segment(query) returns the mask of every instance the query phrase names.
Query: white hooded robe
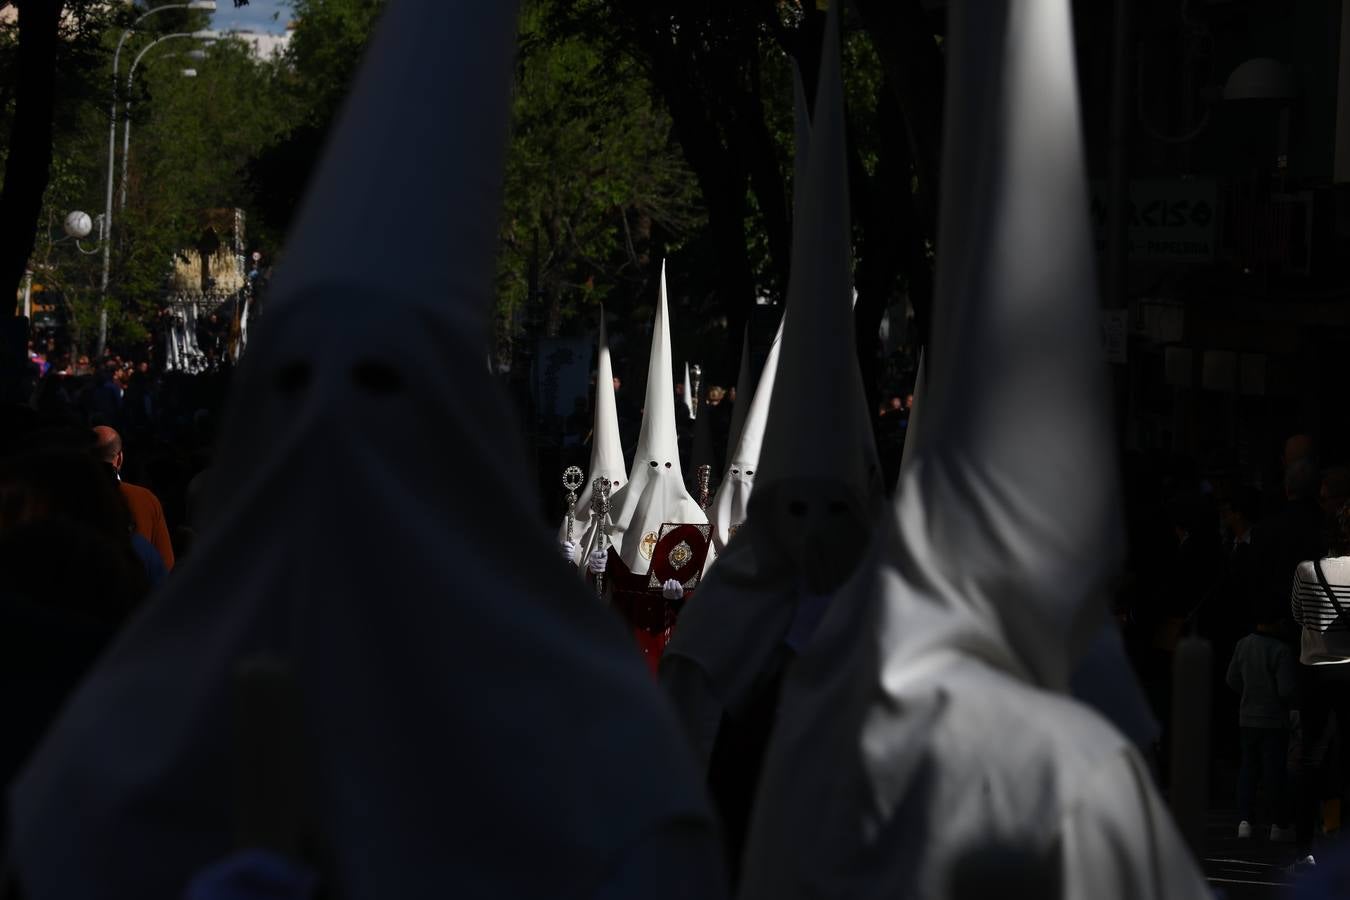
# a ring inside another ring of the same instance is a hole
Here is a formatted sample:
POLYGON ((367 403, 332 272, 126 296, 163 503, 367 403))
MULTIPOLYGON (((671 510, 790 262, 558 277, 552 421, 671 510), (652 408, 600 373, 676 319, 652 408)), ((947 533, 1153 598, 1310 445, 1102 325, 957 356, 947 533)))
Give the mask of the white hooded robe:
POLYGON ((1070 672, 1106 617, 1101 590, 1122 555, 1114 445, 1097 335, 1095 295, 1068 0, 960 1, 949 8, 947 103, 937 303, 922 430, 902 469, 896 510, 787 679, 755 810, 740 896, 748 898, 958 898, 990 896, 1148 900, 1209 897, 1209 891, 1131 742, 1096 713, 1067 696, 1070 672))
POLYGON ((524 523, 530 468, 505 395, 483 371, 514 51, 515 2, 390 0, 297 223, 264 327, 254 335, 226 413, 219 466, 207 488, 212 523, 192 558, 111 647, 67 705, 9 795, 9 861, 27 900, 178 898, 190 877, 235 849, 231 676, 241 660, 264 653, 287 661, 298 695, 307 835, 325 892, 351 900, 430 898, 595 898, 719 896, 722 875, 709 811, 670 714, 610 612, 587 600, 567 566, 550 558, 548 530, 524 523), (429 220, 416 214, 430 198, 440 212, 429 220))
POLYGON ((769 352, 753 395, 746 395, 747 412, 739 430, 736 445, 729 454, 726 471, 710 506, 709 519, 713 529, 712 534, 717 555, 724 553, 732 537, 748 517, 749 502, 759 461, 778 362, 781 337, 781 329, 769 352))
MULTIPOLYGON (((594 480, 604 477, 610 484, 611 496, 625 483, 627 476, 620 439, 611 356, 607 339, 607 332, 602 311, 598 349, 595 410, 592 434, 592 452, 583 487, 578 492, 572 538, 577 546, 572 559, 584 571, 590 553, 600 547, 601 521, 593 513, 594 480)), ((559 527, 559 539, 566 541, 566 519, 559 527)))
POLYGON ((669 318, 665 271, 663 263, 650 355, 643 419, 628 482, 611 496, 612 543, 622 561, 634 575, 647 574, 651 563, 651 551, 663 523, 707 525, 708 516, 686 489, 680 460, 676 428, 669 318))
POLYGON ((787 303, 773 357, 756 392, 751 418, 758 409, 765 418, 762 434, 753 434, 749 418, 742 436, 760 439, 756 468, 745 484, 724 485, 729 503, 739 487, 749 499, 745 521, 684 613, 664 657, 661 676, 694 748, 705 762, 713 749, 723 712, 736 715, 774 678, 786 644, 801 645, 829 599, 810 584, 842 580, 862 554, 867 532, 880 511, 880 472, 856 352, 853 325, 852 260, 838 10, 834 4, 827 18, 813 127, 805 128, 804 102, 798 90, 799 145, 809 144, 807 153, 798 152, 792 262, 787 303))

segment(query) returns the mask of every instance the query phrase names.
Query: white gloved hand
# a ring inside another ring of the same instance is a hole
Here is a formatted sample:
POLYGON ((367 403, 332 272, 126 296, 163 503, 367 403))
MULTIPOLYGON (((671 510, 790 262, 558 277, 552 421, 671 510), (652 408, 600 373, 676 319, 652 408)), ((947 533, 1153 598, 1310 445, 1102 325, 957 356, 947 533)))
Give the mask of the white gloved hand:
POLYGON ((591 574, 602 574, 606 571, 607 565, 607 552, 596 548, 591 553, 588 558, 587 567, 591 574))
POLYGON ((668 600, 678 600, 683 598, 684 594, 684 589, 681 583, 674 579, 669 579, 662 585, 662 593, 664 598, 668 600))
POLYGON ((577 546, 575 542, 565 540, 560 542, 560 550, 563 557, 568 563, 576 564, 576 554, 577 546))

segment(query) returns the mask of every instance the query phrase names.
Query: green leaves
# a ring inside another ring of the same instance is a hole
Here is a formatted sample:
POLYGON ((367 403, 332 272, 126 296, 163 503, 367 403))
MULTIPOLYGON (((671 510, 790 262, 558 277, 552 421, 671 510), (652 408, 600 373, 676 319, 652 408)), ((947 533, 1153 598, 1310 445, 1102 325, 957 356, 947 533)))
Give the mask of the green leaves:
MULTIPOLYGON (((711 6, 668 0, 525 0, 521 23, 512 134, 506 171, 498 273, 498 348, 504 357, 521 331, 556 333, 604 300, 616 315, 638 323, 650 312, 654 259, 681 249, 677 278, 693 315, 683 320, 706 332, 736 304, 749 305, 757 293, 781 293, 786 265, 793 120, 790 66, 785 50, 811 44, 806 4, 766 1, 711 6)), ((383 8, 382 0, 290 0, 295 26, 287 51, 277 59, 257 59, 241 41, 220 40, 198 61, 182 54, 198 45, 187 38, 165 41, 144 58, 132 88, 132 131, 127 208, 115 214, 112 296, 129 338, 141 332, 160 304, 175 254, 196 244, 207 211, 244 207, 251 244, 275 255, 383 8), (189 64, 198 77, 181 76, 189 64)), ((81 322, 97 307, 98 258, 82 256, 60 238, 60 222, 71 208, 101 213, 105 183, 112 49, 133 15, 125 6, 96 0, 65 0, 72 17, 61 59, 55 163, 35 255, 50 282, 61 285, 81 322)), ((845 45, 851 137, 865 177, 874 175, 881 154, 876 124, 869 115, 882 88, 880 64, 867 33, 850 28, 845 45)), ((14 55, 12 30, 0 26, 0 130, 6 130, 11 103, 5 90, 14 55)), ((165 11, 144 25, 173 31, 202 26, 201 15, 165 11)), ((159 33, 144 31, 129 39, 122 58, 123 79, 131 59, 159 33)))
POLYGON ((297 103, 298 115, 293 124, 319 125, 326 129, 341 104, 384 5, 383 0, 291 0, 296 27, 285 57, 287 88, 297 103))
POLYGON ((595 303, 617 294, 631 301, 644 285, 655 231, 676 242, 701 224, 696 185, 672 139, 669 115, 654 103, 645 72, 632 60, 606 57, 600 44, 582 34, 551 31, 541 3, 528 3, 523 14, 511 145, 507 162, 502 248, 499 260, 499 343, 510 343, 512 331, 525 324, 554 335, 571 317, 593 314, 595 303))
MULTIPOLYGON (((201 231, 203 210, 252 206, 245 168, 254 155, 284 129, 293 100, 277 89, 278 64, 255 58, 243 41, 225 39, 211 46, 202 60, 183 55, 201 44, 183 37, 164 41, 142 58, 128 96, 125 83, 132 60, 160 34, 148 30, 131 35, 123 49, 118 99, 117 162, 114 168, 114 222, 109 304, 112 346, 142 341, 160 305, 175 253, 192 245, 201 231), (129 98, 131 133, 126 209, 120 205, 123 132, 129 98), (195 79, 182 76, 186 67, 197 70, 195 79)), ((126 26, 122 9, 112 13, 107 4, 82 1, 66 4, 71 14, 61 51, 53 164, 31 264, 38 284, 63 301, 78 349, 87 350, 93 343, 101 293, 101 254, 83 255, 61 232, 61 223, 69 210, 80 209, 95 217, 102 213, 107 180, 112 51, 126 26)), ((11 36, 0 30, 0 72, 12 60, 11 36)), ((181 19, 175 27, 197 27, 202 22, 181 19)), ((88 250, 97 245, 97 233, 83 243, 88 250)))
POLYGON ((276 241, 281 241, 300 202, 310 174, 318 162, 326 134, 338 112, 382 11, 384 0, 291 0, 295 25, 288 48, 273 67, 271 93, 279 108, 280 129, 271 139, 256 147, 246 173, 262 233, 276 241))

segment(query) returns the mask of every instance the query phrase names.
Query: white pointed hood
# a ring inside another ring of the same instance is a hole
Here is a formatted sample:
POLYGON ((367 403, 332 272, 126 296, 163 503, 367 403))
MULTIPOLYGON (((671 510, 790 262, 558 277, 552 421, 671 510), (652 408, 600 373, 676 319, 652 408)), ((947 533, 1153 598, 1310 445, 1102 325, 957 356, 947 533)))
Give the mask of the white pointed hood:
MULTIPOLYGON (((880 494, 880 474, 854 339, 851 237, 843 88, 840 64, 838 5, 833 3, 828 14, 807 159, 797 203, 787 304, 782 327, 781 347, 750 509, 750 518, 762 522, 767 537, 793 557, 811 556, 806 563, 826 565, 803 551, 813 542, 811 531, 833 536, 865 533, 880 494)), ((850 562, 842 558, 836 567, 846 570, 850 562)))
MULTIPOLYGON (((921 432, 903 476, 898 504, 903 559, 922 564, 911 576, 922 595, 990 631, 1015 665, 1036 683, 1059 690, 1105 615, 1101 593, 1123 555, 1114 437, 1099 338, 1098 310, 1069 9, 1066 2, 1033 3, 1010 0, 999 13, 961 11, 949 76, 934 330, 921 432)), ((903 660, 916 633, 888 651, 888 657, 903 660)))
MULTIPOLYGON (((778 368, 778 351, 783 342, 783 321, 781 317, 759 381, 751 382, 751 328, 745 324, 745 338, 741 346, 741 371, 737 383, 737 401, 726 451, 729 472, 738 467, 744 476, 745 465, 753 469, 759 461, 760 445, 764 443, 764 426, 768 419, 768 403, 773 394, 772 379, 778 368), (745 448, 741 448, 741 431, 752 408, 752 397, 760 400, 759 432, 745 448), (768 386, 759 390, 768 378, 768 386)), ((794 127, 792 134, 792 220, 796 220, 806 179, 806 162, 811 150, 811 116, 806 104, 806 90, 802 85, 802 69, 792 60, 792 123, 794 127)), ((730 505, 734 512, 721 528, 713 529, 719 553, 726 544, 726 525, 736 525, 745 521, 745 506, 749 501, 748 485, 741 493, 745 496, 730 505)))
MULTIPOLYGON (((595 411, 592 438, 592 452, 583 487, 578 493, 573 536, 579 547, 575 560, 579 567, 583 566, 591 550, 598 547, 599 523, 592 515, 593 481, 601 476, 610 482, 611 494, 619 489, 628 479, 620 439, 611 356, 608 345, 604 313, 602 308, 601 315, 597 363, 595 411)), ((560 539, 567 537, 565 516, 559 532, 560 539)))
MULTIPOLYGON (((717 554, 724 552, 733 530, 745 522, 764 437, 782 343, 784 315, 780 322, 761 375, 752 394, 745 393, 747 411, 739 427, 733 427, 734 442, 728 448, 728 464, 714 501, 710 517, 717 554)), ((810 115, 799 66, 792 60, 794 107, 793 213, 795 236, 805 192, 811 135, 810 115)), ((741 369, 748 368, 749 332, 747 328, 741 369)), ((795 252, 791 266, 798 264, 795 252)), ((741 404, 737 403, 737 415, 741 413, 741 404)))
MULTIPOLYGON (((1140 748, 1148 747, 1159 737, 1158 725, 1126 654, 1119 628, 1114 621, 1107 620, 1100 627, 1089 651, 1080 657, 1072 674, 1070 686, 1075 697, 1099 712, 1140 748)), ((901 482, 917 454, 911 452, 919 443, 921 411, 927 402, 926 369, 924 352, 921 348, 913 393, 914 403, 910 413, 904 443, 901 482)))
MULTIPOLYGON (((776 333, 736 445, 729 454, 729 462, 709 513, 715 547, 718 555, 724 550, 731 537, 731 533, 747 520, 756 471, 759 463, 776 377, 782 341, 784 316, 776 333)), ((860 446, 870 448, 870 423, 860 420, 859 426, 860 446)))
MULTIPOLYGON (((689 418, 694 418, 693 395, 689 363, 687 361, 684 366, 683 392, 681 398, 681 406, 684 408, 679 412, 689 418)), ((664 269, 663 271, 663 281, 664 279, 664 269)))
MULTIPOLYGON (((493 266, 515 49, 515 2, 390 0, 309 191, 266 317, 234 383, 218 449, 235 464, 207 483, 208 527, 189 560, 126 628, 70 700, 10 793, 8 860, 29 898, 180 897, 191 876, 235 850, 232 677, 240 660, 263 653, 285 659, 295 680, 304 762, 301 795, 324 891, 347 899, 592 896, 630 862, 631 849, 672 829, 711 830, 709 813, 676 727, 623 632, 564 565, 548 563, 551 530, 529 523, 528 461, 505 394, 480 367, 495 282, 493 266)), ((717 860, 694 853, 695 878, 717 860)))
POLYGON ((1064 896, 1200 898, 1209 895, 1128 740, 1065 694, 1073 661, 1089 645, 1105 615, 1102 589, 1123 555, 1115 452, 1100 344, 1069 0, 959 0, 950 4, 935 321, 918 426, 901 472, 895 508, 853 580, 843 589, 786 682, 760 786, 742 884, 744 895, 800 900, 904 883, 923 896, 943 896, 964 849, 998 839, 1055 854, 1064 896), (1100 872, 1150 873, 1148 878, 1101 879, 1100 872), (1018 718, 1037 727, 1019 732, 1018 718))
POLYGON ((745 522, 748 516, 748 508, 761 451, 780 354, 782 323, 771 347, 752 399, 747 402, 748 409, 737 444, 729 455, 729 462, 712 504, 709 518, 713 528, 714 547, 719 555, 725 550, 733 531, 745 522))
POLYGON ((733 408, 728 430, 728 441, 724 457, 729 460, 735 452, 745 420, 757 386, 752 368, 750 349, 750 325, 747 321, 743 336, 742 352, 735 386, 737 395, 733 408))
POLYGON ((801 202, 804 192, 803 187, 807 177, 807 163, 810 152, 811 130, 811 117, 800 69, 794 57, 792 62, 794 113, 793 210, 794 221, 800 212, 801 202))
MULTIPOLYGON (((822 604, 856 566, 881 503, 877 465, 853 338, 850 237, 837 2, 828 14, 809 155, 799 190, 788 298, 772 378, 765 372, 753 403, 766 417, 746 520, 683 612, 662 662, 670 674, 687 661, 704 675, 683 685, 704 684, 723 708, 734 711, 747 700, 779 649, 800 624, 808 636, 822 604)), ((677 675, 671 675, 667 686, 684 719, 702 701, 695 691, 685 696, 677 675)), ((696 746, 706 744, 705 736, 691 736, 696 746)))
POLYGON ((842 660, 854 660, 853 678, 891 683, 913 660, 955 645, 1037 684, 1063 690, 1076 652, 1086 646, 1106 612, 1098 599, 1122 552, 1115 451, 1098 334, 1096 295, 1067 0, 1002 0, 986 11, 972 2, 953 5, 949 46, 935 322, 921 368, 923 396, 917 396, 889 535, 871 551, 873 572, 859 575, 855 602, 833 604, 851 612, 827 618, 807 659, 799 667, 799 718, 833 723, 842 660))
POLYGON ((673 389, 673 371, 664 262, 653 330, 643 418, 629 481, 611 497, 612 540, 624 564, 635 574, 647 573, 650 565, 650 552, 656 538, 663 523, 707 524, 707 516, 685 488, 678 448, 673 389))

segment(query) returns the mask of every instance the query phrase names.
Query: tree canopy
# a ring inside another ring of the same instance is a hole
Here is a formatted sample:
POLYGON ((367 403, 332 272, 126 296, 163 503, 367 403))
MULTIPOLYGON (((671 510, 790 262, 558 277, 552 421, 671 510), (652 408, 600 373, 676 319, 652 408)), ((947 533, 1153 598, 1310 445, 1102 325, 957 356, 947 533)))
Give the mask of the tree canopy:
MULTIPOLYGON (((499 260, 497 354, 504 364, 529 348, 519 337, 591 330, 601 301, 622 329, 641 330, 649 316, 662 259, 669 258, 681 340, 701 349, 711 374, 732 378, 744 327, 759 298, 782 298, 790 264, 794 63, 811 96, 823 21, 818 3, 772 0, 730 4, 681 0, 524 0, 499 260)), ((166 41, 147 56, 133 82, 127 209, 115 213, 111 300, 115 343, 139 342, 158 308, 173 255, 197 240, 205 210, 239 207, 248 213, 250 242, 277 252, 382 8, 381 0, 291 0, 293 35, 282 55, 262 59, 241 41, 222 39, 191 63, 197 77, 182 77, 191 40, 166 41)), ((918 0, 856 0, 844 28, 860 354, 870 384, 881 380, 874 339, 883 311, 907 292, 923 327, 931 282, 940 69, 939 21, 930 20, 918 0)), ((73 25, 59 31, 49 174, 35 218, 33 264, 70 307, 73 340, 86 348, 98 306, 98 263, 61 238, 60 222, 70 208, 99 213, 106 175, 112 48, 134 13, 89 0, 66 0, 62 6, 73 25)), ((17 29, 0 29, 0 81, 0 128, 15 132, 22 57, 17 29)), ((122 63, 162 33, 203 26, 200 14, 169 12, 151 18, 130 41, 122 63)))
MULTIPOLYGON (((499 262, 499 354, 509 353, 512 332, 526 322, 548 335, 557 335, 565 320, 595 311, 595 304, 604 301, 621 316, 640 308, 654 265, 704 224, 695 183, 671 137, 671 119, 646 88, 640 68, 630 59, 608 59, 591 43, 577 36, 549 34, 540 4, 527 4, 522 21, 519 63, 504 198, 502 247, 499 262)), ((592 314, 584 327, 594 328, 592 314)))

